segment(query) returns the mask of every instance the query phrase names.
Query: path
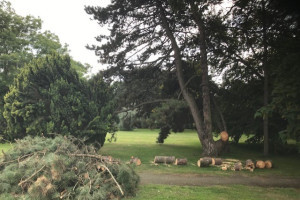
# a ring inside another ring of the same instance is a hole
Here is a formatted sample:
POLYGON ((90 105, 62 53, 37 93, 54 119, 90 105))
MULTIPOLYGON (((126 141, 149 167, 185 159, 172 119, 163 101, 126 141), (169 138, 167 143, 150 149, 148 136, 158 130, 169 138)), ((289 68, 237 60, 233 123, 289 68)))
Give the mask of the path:
POLYGON ((259 186, 266 187, 287 187, 300 188, 300 178, 280 177, 262 177, 256 176, 250 177, 238 175, 230 176, 215 176, 192 174, 156 174, 141 172, 143 173, 139 173, 141 180, 141 184, 158 184, 188 186, 201 186, 224 185, 232 185, 236 184, 243 185, 259 186))

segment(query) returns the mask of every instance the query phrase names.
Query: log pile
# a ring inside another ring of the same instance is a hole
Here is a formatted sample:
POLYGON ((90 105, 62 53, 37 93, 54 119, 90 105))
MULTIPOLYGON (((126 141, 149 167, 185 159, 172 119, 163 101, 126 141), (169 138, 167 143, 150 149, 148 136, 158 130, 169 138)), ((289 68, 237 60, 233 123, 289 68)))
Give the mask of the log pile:
POLYGON ((230 169, 234 171, 248 170, 251 172, 253 172, 255 168, 260 169, 265 169, 263 168, 269 169, 273 167, 273 165, 272 161, 268 160, 264 161, 263 160, 259 160, 255 162, 254 162, 250 159, 249 159, 245 161, 245 165, 243 166, 242 162, 240 160, 232 159, 225 159, 222 164, 221 167, 222 170, 226 170, 230 169))
MULTIPOLYGON (((204 158, 200 158, 197 162, 197 166, 201 168, 202 167, 216 166, 220 168, 225 171, 229 169, 235 171, 248 170, 251 172, 253 172, 255 168, 261 169, 265 168, 269 169, 273 167, 272 161, 268 160, 264 161, 261 160, 254 162, 250 159, 249 159, 244 162, 239 161, 241 160, 233 159, 226 159, 207 157, 202 157, 204 158), (244 163, 245 165, 242 164, 244 163)), ((187 165, 187 159, 185 158, 177 158, 176 160, 175 156, 155 156, 154 161, 156 165, 161 163, 166 164, 183 165, 187 165)), ((137 158, 132 157, 130 163, 135 163, 136 165, 140 165, 141 163, 139 159, 137 158)), ((222 138, 226 138, 226 135, 222 138)))

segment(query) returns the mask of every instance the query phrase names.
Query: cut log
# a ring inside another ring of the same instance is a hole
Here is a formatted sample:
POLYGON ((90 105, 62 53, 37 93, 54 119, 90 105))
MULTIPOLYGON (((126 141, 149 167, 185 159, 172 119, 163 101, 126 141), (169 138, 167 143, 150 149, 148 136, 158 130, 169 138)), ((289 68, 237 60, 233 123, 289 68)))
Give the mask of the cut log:
POLYGON ((220 134, 221 140, 224 142, 228 141, 228 139, 229 137, 227 132, 226 131, 222 131, 220 134))
POLYGON ((245 165, 245 167, 252 169, 256 168, 255 167, 255 166, 252 160, 251 159, 247 159, 249 160, 246 160, 245 165))
POLYGON ((207 167, 211 164, 210 163, 209 159, 205 159, 201 158, 201 159, 197 161, 197 166, 200 167, 207 167))
POLYGON ((204 160, 208 160, 210 166, 211 165, 215 165, 215 161, 214 158, 208 157, 204 157, 199 159, 202 160, 200 159, 204 160))
POLYGON ((177 158, 175 161, 175 165, 187 165, 187 159, 185 158, 177 158))
POLYGON ((265 168, 265 162, 261 160, 259 160, 260 161, 257 161, 255 166, 257 166, 255 167, 261 169, 265 168))
POLYGON ((253 172, 255 168, 255 166, 252 160, 251 159, 247 159, 249 160, 246 160, 245 165, 245 169, 251 171, 249 172, 253 172))
POLYGON ((175 161, 175 157, 173 156, 155 156, 154 161, 154 163, 158 163, 173 164, 175 161))
POLYGON ((223 163, 221 158, 214 158, 214 164, 217 165, 222 165, 222 163, 223 163))
POLYGON ((136 157, 131 156, 130 163, 131 164, 136 164, 134 165, 138 166, 142 164, 140 159, 136 157))
POLYGON ((242 169, 242 163, 240 162, 236 163, 235 163, 234 167, 234 171, 241 171, 242 169))
POLYGON ((272 168, 273 164, 272 165, 272 161, 268 160, 266 161, 265 162, 265 168, 269 169, 272 168))

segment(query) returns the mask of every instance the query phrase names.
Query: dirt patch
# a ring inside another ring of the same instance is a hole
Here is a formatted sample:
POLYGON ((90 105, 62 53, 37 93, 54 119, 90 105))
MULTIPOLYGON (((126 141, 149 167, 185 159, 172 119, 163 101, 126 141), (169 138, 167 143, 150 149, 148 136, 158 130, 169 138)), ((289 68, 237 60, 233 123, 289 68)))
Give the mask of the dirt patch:
POLYGON ((193 174, 160 174, 146 173, 142 172, 144 173, 139 173, 141 180, 141 184, 161 184, 168 185, 191 186, 201 186, 224 185, 237 185, 235 184, 244 185, 254 186, 269 187, 285 187, 300 188, 300 178, 280 177, 258 177, 260 176, 249 177, 238 175, 230 176, 223 177, 225 176, 212 176, 193 174))

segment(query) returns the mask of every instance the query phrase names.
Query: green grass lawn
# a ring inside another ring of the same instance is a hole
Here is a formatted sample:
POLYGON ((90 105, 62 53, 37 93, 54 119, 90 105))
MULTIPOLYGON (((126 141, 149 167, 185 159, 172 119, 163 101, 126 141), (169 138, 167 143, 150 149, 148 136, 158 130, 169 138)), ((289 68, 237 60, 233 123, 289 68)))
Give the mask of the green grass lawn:
POLYGON ((233 200, 261 200, 259 199, 266 200, 268 199, 273 200, 295 200, 299 199, 300 193, 300 189, 288 188, 267 188, 247 186, 238 185, 228 186, 213 186, 205 187, 183 186, 154 185, 143 185, 135 197, 129 199, 136 200, 163 200, 168 199, 177 200, 207 200, 211 199, 218 200, 224 200, 228 199, 233 200))
POLYGON ((238 172, 228 171, 221 171, 218 167, 198 168, 196 165, 197 160, 201 157, 202 149, 195 131, 188 130, 182 133, 173 133, 166 139, 164 144, 156 144, 156 138, 158 135, 158 130, 148 130, 140 129, 132 131, 121 131, 117 132, 117 141, 112 143, 106 142, 103 148, 100 150, 100 154, 105 155, 110 155, 125 162, 129 161, 131 156, 139 157, 143 164, 135 169, 138 171, 149 171, 157 173, 191 173, 204 174, 225 175, 229 175, 238 173, 248 175, 275 175, 300 176, 300 170, 298 170, 298 166, 300 166, 300 160, 298 155, 289 156, 287 155, 272 155, 268 157, 264 157, 262 153, 262 147, 258 145, 248 145, 242 142, 247 138, 243 137, 240 144, 230 146, 230 153, 220 156, 223 158, 227 158, 238 159, 242 161, 249 159, 256 160, 261 159, 265 160, 270 158, 276 166, 272 169, 256 170, 252 173, 247 171, 238 172), (153 164, 153 160, 156 155, 174 156, 177 158, 188 158, 188 166, 159 165, 157 166, 153 164))

